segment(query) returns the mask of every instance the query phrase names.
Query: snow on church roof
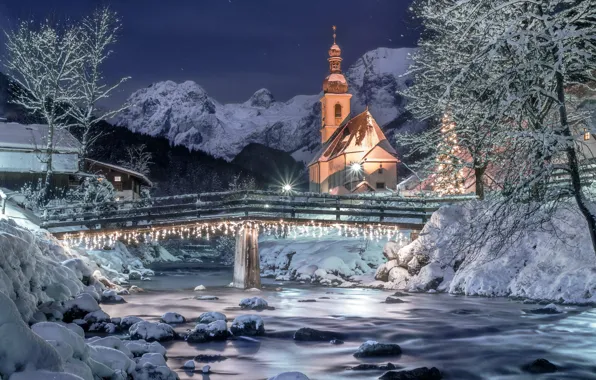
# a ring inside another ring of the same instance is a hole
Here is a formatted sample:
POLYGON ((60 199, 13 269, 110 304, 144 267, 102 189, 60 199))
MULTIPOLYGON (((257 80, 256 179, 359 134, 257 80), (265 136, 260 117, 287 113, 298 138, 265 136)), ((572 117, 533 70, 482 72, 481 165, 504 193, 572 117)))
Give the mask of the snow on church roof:
POLYGON ((378 146, 390 154, 396 157, 397 153, 389 142, 371 114, 368 109, 340 126, 311 162, 309 166, 319 161, 327 161, 332 159, 345 153, 358 152, 363 152, 363 157, 369 154, 372 150, 378 146))
MULTIPOLYGON (((12 123, 0 122, 0 149, 4 148, 21 149, 28 150, 43 149, 46 145, 48 130, 48 126, 39 124, 24 125, 17 123, 12 123)), ((60 152, 78 152, 80 144, 76 138, 69 132, 63 129, 55 130, 54 140, 55 144, 55 149, 60 152)))

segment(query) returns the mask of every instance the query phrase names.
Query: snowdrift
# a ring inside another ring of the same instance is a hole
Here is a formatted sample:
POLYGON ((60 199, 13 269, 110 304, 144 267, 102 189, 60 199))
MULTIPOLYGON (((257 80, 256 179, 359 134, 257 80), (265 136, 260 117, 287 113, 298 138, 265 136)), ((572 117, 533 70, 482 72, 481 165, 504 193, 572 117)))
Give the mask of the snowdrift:
POLYGON ((488 248, 484 247, 478 252, 453 251, 449 243, 461 229, 465 228, 474 212, 481 211, 487 205, 477 201, 477 204, 446 206, 435 212, 417 240, 393 253, 387 246, 384 253, 390 260, 377 269, 376 280, 387 281, 383 286, 394 289, 399 288, 414 291, 442 291, 459 294, 487 296, 506 296, 563 303, 589 304, 596 302, 596 256, 593 251, 586 224, 580 213, 571 208, 561 209, 552 217, 557 230, 522 231, 520 239, 503 254, 494 257, 488 248))

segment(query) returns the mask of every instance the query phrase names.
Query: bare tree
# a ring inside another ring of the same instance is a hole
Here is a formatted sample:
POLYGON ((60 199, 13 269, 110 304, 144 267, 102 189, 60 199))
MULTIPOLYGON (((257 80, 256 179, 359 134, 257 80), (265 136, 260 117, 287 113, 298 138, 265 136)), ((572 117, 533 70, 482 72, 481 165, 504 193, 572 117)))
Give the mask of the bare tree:
POLYGON ((119 164, 125 167, 140 173, 147 176, 150 172, 150 166, 153 162, 152 161, 152 154, 146 150, 147 148, 145 144, 135 146, 127 147, 126 152, 126 159, 119 161, 119 164))
POLYGON ((80 154, 80 169, 84 170, 84 161, 88 154, 90 148, 97 139, 102 136, 102 132, 94 128, 100 121, 109 119, 125 109, 127 105, 113 110, 103 111, 98 107, 98 103, 106 99, 123 83, 130 78, 126 77, 111 85, 106 84, 101 68, 112 53, 111 47, 117 42, 117 36, 121 28, 121 24, 115 12, 106 7, 97 10, 90 16, 83 19, 79 29, 81 45, 80 51, 84 59, 75 72, 76 90, 76 101, 72 106, 70 112, 76 123, 75 127, 79 130, 81 143, 80 154))
POLYGON ((15 31, 6 32, 6 45, 7 55, 5 63, 9 75, 15 86, 15 97, 14 102, 42 119, 48 127, 42 161, 46 166, 43 187, 47 199, 51 189, 51 180, 53 172, 53 155, 55 146, 56 130, 69 127, 69 116, 64 108, 76 101, 77 72, 84 58, 81 52, 80 36, 76 28, 68 27, 59 27, 46 23, 37 26, 30 22, 22 22, 15 31))

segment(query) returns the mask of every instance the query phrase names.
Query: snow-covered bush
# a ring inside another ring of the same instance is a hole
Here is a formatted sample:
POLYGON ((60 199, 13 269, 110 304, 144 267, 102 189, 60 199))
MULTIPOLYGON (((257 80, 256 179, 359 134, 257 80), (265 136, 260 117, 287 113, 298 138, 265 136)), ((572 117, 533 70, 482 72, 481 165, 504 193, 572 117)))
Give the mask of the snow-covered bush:
POLYGON ((105 205, 106 202, 115 202, 115 190, 111 182, 101 175, 96 177, 86 177, 79 186, 69 191, 66 198, 69 202, 82 204, 92 206, 95 211, 113 210, 117 207, 114 205, 105 205))
POLYGON ((23 206, 28 209, 33 210, 38 210, 45 202, 45 190, 41 178, 36 182, 30 182, 25 184, 21 187, 20 192, 24 196, 23 206))

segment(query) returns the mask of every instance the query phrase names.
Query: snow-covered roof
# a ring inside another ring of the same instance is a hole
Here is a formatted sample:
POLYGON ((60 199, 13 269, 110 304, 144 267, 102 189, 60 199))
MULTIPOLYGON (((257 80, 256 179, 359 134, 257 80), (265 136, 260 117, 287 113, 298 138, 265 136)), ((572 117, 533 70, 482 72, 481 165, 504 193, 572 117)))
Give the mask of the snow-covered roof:
POLYGON ((108 163, 98 161, 86 158, 85 160, 91 165, 96 166, 94 165, 106 167, 122 173, 124 173, 137 178, 141 180, 147 186, 152 187, 153 185, 151 181, 147 177, 141 173, 135 171, 124 167, 108 163))
MULTIPOLYGON (((48 125, 36 124, 25 125, 17 123, 12 123, 0 122, 0 149, 5 148, 33 150, 38 149, 43 149, 46 145, 48 130, 48 125)), ((68 130, 62 129, 56 129, 54 137, 54 148, 59 152, 78 152, 80 147, 80 143, 68 130)))
POLYGON ((363 152, 362 157, 366 157, 372 150, 378 146, 387 152, 391 155, 396 157, 397 153, 387 139, 368 109, 367 109, 338 128, 328 141, 318 153, 311 162, 309 166, 321 161, 327 161, 346 153, 363 152))

